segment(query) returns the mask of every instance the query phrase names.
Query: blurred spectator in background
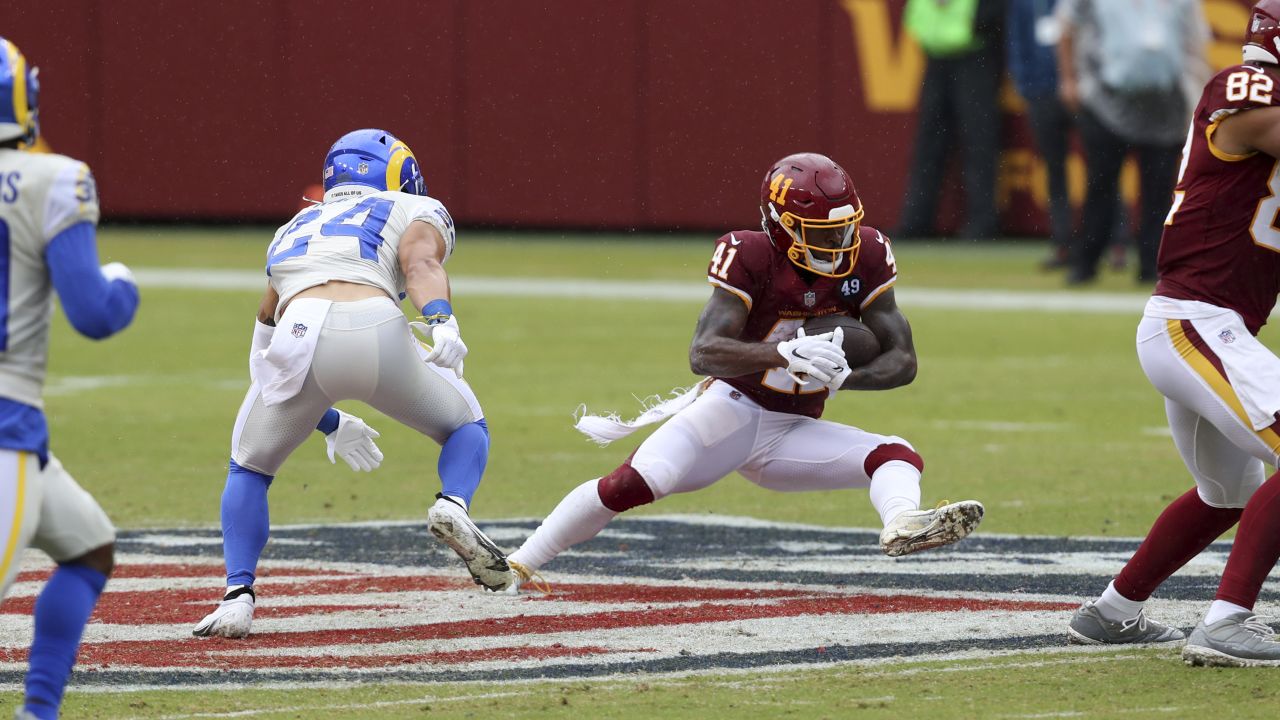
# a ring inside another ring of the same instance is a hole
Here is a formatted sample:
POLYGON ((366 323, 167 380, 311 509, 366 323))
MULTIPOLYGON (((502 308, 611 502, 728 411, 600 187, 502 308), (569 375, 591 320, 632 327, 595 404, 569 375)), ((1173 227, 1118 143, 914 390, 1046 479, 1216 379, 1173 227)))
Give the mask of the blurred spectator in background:
POLYGON ((1039 153, 1044 161, 1048 188, 1048 209, 1050 221, 1050 254, 1043 264, 1046 269, 1055 269, 1066 266, 1072 231, 1072 212, 1069 202, 1065 167, 1069 140, 1070 116, 1059 99, 1057 65, 1058 21, 1054 13, 1057 0, 1014 0, 1009 3, 1005 30, 1008 68, 1018 92, 1025 102, 1027 118, 1039 153))
POLYGON ((1064 105, 1075 114, 1086 154, 1087 188, 1084 217, 1072 244, 1068 284, 1092 282, 1115 223, 1120 194, 1119 179, 1122 163, 1130 151, 1136 155, 1139 169, 1140 203, 1135 238, 1138 251, 1138 282, 1149 283, 1156 280, 1156 258, 1163 222, 1175 183, 1180 155, 1197 91, 1209 75, 1205 51, 1210 34, 1198 0, 1059 0, 1057 13, 1061 32, 1058 48, 1059 91, 1064 105))
POLYGON ((903 237, 935 235, 934 224, 949 148, 958 145, 962 154, 963 183, 966 200, 966 220, 960 235, 970 238, 988 238, 999 234, 995 195, 996 166, 999 155, 1000 116, 997 98, 1003 70, 1001 53, 1004 0, 908 0, 904 17, 905 28, 919 42, 926 56, 927 64, 920 96, 914 155, 897 234, 903 237))

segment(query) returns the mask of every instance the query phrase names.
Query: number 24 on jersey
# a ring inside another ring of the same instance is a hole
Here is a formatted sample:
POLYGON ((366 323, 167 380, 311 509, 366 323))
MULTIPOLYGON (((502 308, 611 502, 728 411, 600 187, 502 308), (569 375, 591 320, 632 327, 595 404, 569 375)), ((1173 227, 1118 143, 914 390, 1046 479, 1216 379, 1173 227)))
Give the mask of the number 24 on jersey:
MULTIPOLYGON (((393 201, 385 198, 369 197, 323 224, 319 228, 321 237, 352 237, 357 239, 361 258, 377 263, 377 252, 384 240, 381 233, 389 218, 394 205, 393 201)), ((324 208, 316 207, 298 216, 294 222, 268 250, 267 274, 271 274, 271 266, 290 258, 305 254, 314 235, 314 225, 322 216, 324 208)))

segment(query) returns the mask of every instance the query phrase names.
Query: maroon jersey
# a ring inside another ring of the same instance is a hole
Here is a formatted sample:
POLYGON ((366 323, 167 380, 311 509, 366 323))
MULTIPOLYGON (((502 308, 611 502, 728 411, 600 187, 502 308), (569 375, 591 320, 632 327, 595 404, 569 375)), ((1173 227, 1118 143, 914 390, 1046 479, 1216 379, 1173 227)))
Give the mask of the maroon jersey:
POLYGON ((1207 84, 1197 107, 1184 151, 1179 179, 1158 254, 1159 281, 1154 294, 1176 299, 1200 301, 1239 312, 1250 332, 1256 335, 1273 309, 1280 286, 1280 227, 1277 223, 1280 206, 1280 179, 1275 158, 1265 154, 1230 155, 1214 145, 1211 138, 1218 122, 1231 114, 1269 106, 1276 102, 1274 80, 1259 67, 1239 65, 1222 70, 1207 84))
MULTIPOLYGON (((777 342, 794 338, 807 317, 843 313, 860 318, 862 309, 896 281, 896 266, 888 238, 873 228, 862 226, 860 230, 861 245, 853 273, 841 279, 805 273, 776 248, 767 234, 760 231, 735 231, 718 239, 708 270, 708 282, 741 297, 748 307, 747 321, 738 339, 744 342, 777 342)), ((771 411, 820 417, 829 392, 822 386, 808 390, 794 382, 787 374, 779 355, 780 367, 733 378, 720 378, 771 411)))

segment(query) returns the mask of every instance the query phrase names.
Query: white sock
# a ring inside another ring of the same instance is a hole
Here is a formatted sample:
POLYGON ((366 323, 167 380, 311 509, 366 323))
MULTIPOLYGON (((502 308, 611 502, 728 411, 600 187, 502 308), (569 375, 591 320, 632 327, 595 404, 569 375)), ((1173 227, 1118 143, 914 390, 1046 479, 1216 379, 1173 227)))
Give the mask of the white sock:
POLYGON ((912 465, 904 461, 895 460, 885 463, 873 473, 869 489, 869 499, 881 517, 882 524, 886 525, 902 512, 918 509, 920 500, 920 485, 921 473, 912 465))
POLYGON ((1145 601, 1136 601, 1125 597, 1117 591, 1113 580, 1094 604, 1104 618, 1113 622, 1117 622, 1134 618, 1142 611, 1145 601))
POLYGON ((575 488, 563 499, 519 549, 509 555, 509 559, 536 570, 568 548, 594 537, 618 514, 604 506, 600 499, 597 488, 599 479, 594 479, 575 488))
POLYGON ((465 510, 469 513, 469 509, 468 504, 465 499, 459 496, 447 495, 444 497, 455 502, 459 505, 465 510))
POLYGON ((1205 616, 1204 621, 1205 625, 1210 625, 1223 619, 1230 615, 1240 612, 1247 612, 1252 613, 1252 609, 1243 607, 1236 604, 1221 600, 1214 600, 1205 616))

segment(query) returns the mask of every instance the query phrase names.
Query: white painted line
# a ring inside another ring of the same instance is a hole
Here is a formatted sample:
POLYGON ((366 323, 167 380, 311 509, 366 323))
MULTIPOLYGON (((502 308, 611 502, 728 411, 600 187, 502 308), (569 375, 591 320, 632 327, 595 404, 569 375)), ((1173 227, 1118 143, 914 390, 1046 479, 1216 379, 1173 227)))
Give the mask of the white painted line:
POLYGON ((1061 432, 1072 428, 1069 423, 1040 422, 982 421, 975 420, 935 420, 929 424, 936 429, 987 432, 998 433, 1021 432, 1061 432))
POLYGON ((442 703, 512 697, 522 693, 502 692, 449 697, 429 695, 416 698, 390 701, 378 701, 366 703, 355 703, 269 708, 224 712, 208 712, 162 716, 161 720, 184 720, 200 718, 231 718, 250 717, 268 714, 274 715, 294 712, 298 713, 339 710, 362 710, 419 704, 442 703))
MULTIPOLYGON (((1077 656, 1073 657, 991 663, 987 662, 965 664, 966 660, 989 659, 993 657, 1036 657, 1025 651, 970 651, 945 654, 928 659, 929 665, 916 665, 885 671, 872 670, 858 675, 863 679, 977 671, 1039 668, 1127 660, 1148 660, 1147 655, 1115 654, 1115 648, 1080 648, 1062 648, 1062 653, 1077 656), (944 661, 959 663, 952 665, 937 665, 944 661)), ((518 687, 520 691, 476 694, 444 697, 430 695, 409 699, 363 703, 318 705, 221 712, 205 712, 162 716, 161 720, 185 720, 250 717, 263 714, 296 713, 351 709, 355 710, 409 705, 468 701, 534 695, 555 684, 564 684, 563 679, 503 681, 518 687)), ((807 681, 812 674, 826 672, 833 666, 850 667, 884 665, 884 659, 874 658, 855 661, 840 661, 821 666, 805 665, 776 666, 763 673, 757 668, 740 668, 690 671, 638 681, 653 687, 678 687, 683 679, 706 677, 709 685, 730 688, 743 685, 733 677, 746 675, 754 677, 747 685, 755 691, 766 683, 787 684, 807 681)), ((616 678, 623 681, 593 685, 593 690, 610 693, 634 691, 635 685, 624 678, 616 678)), ((310 689, 316 686, 284 683, 266 683, 245 688, 264 690, 310 689)), ((84 688, 81 692, 125 692, 144 688, 84 688)), ((999 717, 1071 717, 1070 712, 1035 715, 1003 715, 999 717)), ((466 681, 447 684, 456 687, 485 684, 490 681, 466 681)), ((873 702, 892 702, 897 699, 892 695, 867 699, 873 702)), ((359 687, 347 683, 335 682, 332 687, 359 687)), ((1177 708, 1146 708, 1163 713, 1177 708)))
MULTIPOLYGON (((450 277, 453 288, 460 296, 659 301, 666 302, 702 302, 710 295, 710 287, 704 283, 689 281, 596 280, 576 278, 499 277, 462 275, 450 277)), ((899 303, 907 307, 958 310, 1067 312, 1085 314, 1140 315, 1148 296, 1140 293, 1106 293, 1090 292, 967 290, 906 287, 895 290, 899 303)), ((140 285, 147 288, 185 290, 260 291, 266 287, 266 276, 260 271, 203 268, 185 269, 144 267, 135 269, 135 275, 140 285)))

